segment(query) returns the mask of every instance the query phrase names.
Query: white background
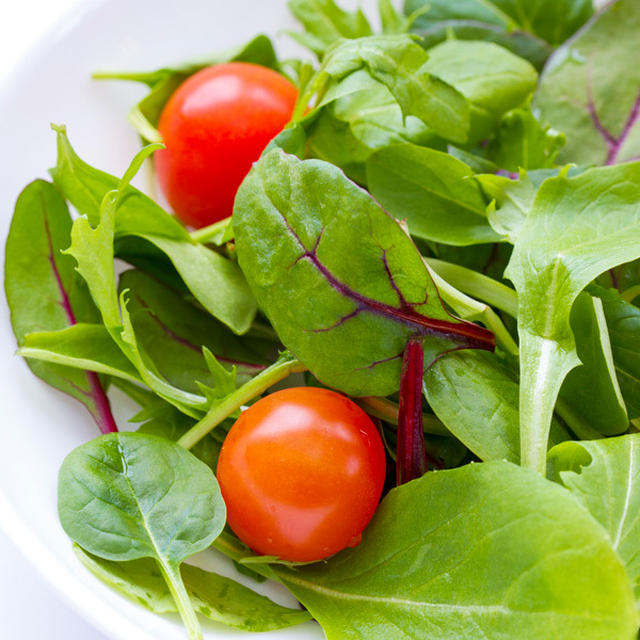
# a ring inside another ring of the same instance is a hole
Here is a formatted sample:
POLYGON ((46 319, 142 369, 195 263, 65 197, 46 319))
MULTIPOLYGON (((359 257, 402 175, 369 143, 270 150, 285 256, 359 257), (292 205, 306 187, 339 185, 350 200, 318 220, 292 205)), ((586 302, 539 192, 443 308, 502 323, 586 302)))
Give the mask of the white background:
MULTIPOLYGON (((102 634, 92 628, 63 602, 28 562, 9 539, 0 532, 0 638, 15 640, 106 640, 102 634)), ((62 15, 81 2, 90 2, 94 0, 20 0, 4 3, 2 10, 3 16, 0 22, 0 85, 11 74, 22 57, 43 32, 62 15)))

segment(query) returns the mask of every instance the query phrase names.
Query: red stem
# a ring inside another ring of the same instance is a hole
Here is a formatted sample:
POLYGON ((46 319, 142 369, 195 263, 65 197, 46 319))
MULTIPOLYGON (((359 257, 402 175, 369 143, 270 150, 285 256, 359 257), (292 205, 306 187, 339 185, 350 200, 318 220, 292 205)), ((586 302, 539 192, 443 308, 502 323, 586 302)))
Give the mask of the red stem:
POLYGON ((398 486, 420 477, 427 471, 427 457, 424 438, 422 404, 422 385, 424 365, 424 352, 421 340, 413 337, 408 343, 404 352, 399 399, 399 410, 397 438, 396 478, 398 486))

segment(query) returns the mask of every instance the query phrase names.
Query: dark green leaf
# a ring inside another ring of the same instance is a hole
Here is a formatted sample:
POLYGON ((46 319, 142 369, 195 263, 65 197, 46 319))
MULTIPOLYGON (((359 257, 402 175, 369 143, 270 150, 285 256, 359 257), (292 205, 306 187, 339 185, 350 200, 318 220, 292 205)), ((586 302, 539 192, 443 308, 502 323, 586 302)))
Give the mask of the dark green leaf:
POLYGON ((353 395, 388 395, 398 389, 402 355, 409 337, 417 333, 428 337, 425 343, 431 359, 439 352, 456 346, 486 346, 487 332, 474 325, 458 321, 444 309, 420 255, 401 227, 372 200, 368 193, 357 187, 332 165, 316 160, 302 161, 274 149, 257 162, 238 192, 234 214, 234 225, 239 261, 259 301, 284 344, 324 383, 353 395))
POLYGON ((637 637, 638 621, 633 594, 626 573, 605 532, 566 490, 505 461, 470 465, 453 470, 430 473, 393 491, 384 499, 357 548, 343 553, 325 563, 290 570, 275 568, 279 576, 322 625, 329 640, 433 638, 452 640, 463 638, 555 640, 633 640, 637 637))

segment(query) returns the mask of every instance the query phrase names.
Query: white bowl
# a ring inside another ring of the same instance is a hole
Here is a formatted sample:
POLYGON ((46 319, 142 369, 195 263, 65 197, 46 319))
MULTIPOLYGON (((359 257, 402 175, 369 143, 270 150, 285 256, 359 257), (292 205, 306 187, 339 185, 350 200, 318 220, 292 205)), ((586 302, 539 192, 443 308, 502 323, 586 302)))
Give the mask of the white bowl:
MULTIPOLYGON (((41 39, 0 90, 0 136, 3 159, 0 186, 2 236, 4 244, 15 199, 22 188, 36 177, 47 178, 47 169, 55 163, 55 139, 49 123, 66 123, 72 144, 87 162, 120 176, 139 145, 137 136, 126 121, 127 110, 145 93, 145 87, 124 83, 92 81, 90 75, 93 70, 152 69, 202 56, 247 41, 261 31, 275 37, 283 28, 296 28, 283 0, 182 0, 177 3, 154 0, 109 0, 101 2, 85 1, 41 39)), ((186 637, 178 620, 154 615, 105 587, 79 563, 58 521, 56 510, 56 475, 66 453, 99 434, 87 411, 76 401, 51 388, 33 376, 20 358, 13 355, 15 344, 7 308, 3 305, 0 336, 3 357, 0 363, 3 463, 0 467, 0 525, 36 568, 83 616, 110 637, 125 640, 177 640, 186 637)), ((290 629, 262 634, 260 638, 309 640, 323 638, 322 630, 312 622, 290 629)), ((205 622, 205 635, 207 639, 257 637, 205 622)), ((282 602, 292 604, 292 599, 278 586, 248 584, 282 602)), ((132 409, 120 395, 113 401, 123 428, 132 409)), ((297 55, 301 51, 286 37, 276 38, 280 55, 297 55)), ((232 566, 212 553, 201 560, 232 576, 232 566)), ((373 8, 374 0, 361 3, 373 8)))

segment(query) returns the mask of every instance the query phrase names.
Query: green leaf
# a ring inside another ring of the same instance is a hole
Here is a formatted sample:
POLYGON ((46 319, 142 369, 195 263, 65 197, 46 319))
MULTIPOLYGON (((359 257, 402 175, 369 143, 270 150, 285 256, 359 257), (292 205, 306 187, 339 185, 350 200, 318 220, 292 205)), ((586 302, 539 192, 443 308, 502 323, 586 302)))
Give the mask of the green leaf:
POLYGON ((189 632, 190 638, 201 638, 198 622, 181 578, 179 566, 186 558, 209 547, 223 529, 226 511, 215 477, 209 468, 180 446, 158 437, 134 433, 108 434, 80 446, 66 457, 60 469, 58 487, 58 509, 61 523, 68 536, 90 553, 115 562, 149 558, 155 559, 189 632))
POLYGON ((621 391, 631 419, 640 418, 640 309, 622 299, 616 291, 611 290, 607 291, 599 287, 591 286, 588 291, 601 300, 608 329, 614 365, 621 391))
MULTIPOLYGON (((518 382, 493 354, 468 351, 448 354, 432 365, 425 375, 425 395, 431 407, 450 432, 481 459, 486 461, 505 459, 518 464, 520 457, 520 447, 518 406, 519 390, 518 382)), ((554 420, 551 431, 551 446, 568 439, 570 435, 554 420)))
POLYGON ((557 155, 566 140, 565 135, 546 125, 544 127, 529 109, 515 109, 505 114, 500 123, 494 139, 489 146, 489 154, 492 160, 503 169, 510 171, 517 171, 521 169, 533 169, 554 167, 557 155))
POLYGON ((608 532, 612 545, 624 563, 635 592, 636 600, 640 603, 640 556, 638 552, 638 540, 640 536, 640 435, 634 434, 615 438, 584 442, 566 442, 552 449, 549 454, 549 463, 557 480, 569 488, 590 513, 608 532))
POLYGON ((421 238, 454 245, 465 245, 499 241, 501 237, 489 226, 485 213, 486 203, 478 184, 472 179, 473 173, 467 165, 446 153, 409 144, 387 146, 381 149, 367 161, 367 184, 372 194, 388 212, 399 219, 406 219, 411 234, 421 238))
POLYGON ((558 49, 550 59, 541 80, 534 104, 541 112, 543 118, 553 126, 566 134, 567 143, 559 157, 559 161, 591 164, 612 164, 629 160, 640 155, 640 69, 630 53, 640 48, 640 4, 635 0, 619 0, 610 4, 578 34, 558 49))
POLYGON ((518 293, 519 306, 518 321, 521 354, 520 369, 521 386, 520 409, 522 460, 525 466, 544 472, 548 429, 558 392, 567 373, 580 363, 570 323, 570 310, 580 291, 603 271, 640 256, 640 163, 592 169, 570 179, 562 172, 558 177, 547 179, 539 189, 529 213, 522 225, 505 275, 512 280, 518 293))
MULTIPOLYGON (((629 428, 629 418, 617 379, 606 320, 601 299, 583 292, 577 298, 571 311, 570 322, 576 342, 576 350, 582 364, 568 373, 558 398, 569 405, 572 417, 605 435, 619 435, 629 428)), ((573 428, 570 418, 567 425, 573 428)), ((563 416, 567 421, 567 415, 563 412, 563 416)))
POLYGON ((358 640, 364 637, 395 639, 435 637, 444 640, 468 638, 547 640, 551 636, 557 640, 633 640, 637 637, 638 619, 629 580, 603 529, 577 504, 566 490, 508 462, 474 464, 455 470, 429 473, 417 480, 391 491, 382 503, 357 548, 343 553, 323 564, 289 570, 274 568, 282 580, 323 626, 328 640, 358 640))
POLYGON ((195 73, 209 66, 231 61, 248 62, 272 68, 277 68, 277 59, 271 40, 266 35, 258 35, 243 46, 220 52, 201 60, 173 67, 168 67, 148 72, 97 72, 93 77, 99 79, 137 81, 145 84, 152 90, 129 112, 129 120, 145 142, 162 142, 161 136, 157 129, 159 119, 164 106, 170 97, 185 80, 195 73))
POLYGON ((457 0, 453 2, 445 0, 405 0, 405 13, 409 14, 428 3, 429 11, 422 15, 416 23, 417 27, 424 28, 445 20, 460 21, 468 20, 479 24, 496 26, 508 32, 524 30, 536 35, 553 45, 557 45, 563 42, 586 22, 593 13, 593 0, 531 0, 524 2, 517 0, 457 0))
MULTIPOLYGON (((234 628, 252 632, 261 632, 289 627, 310 620, 309 612, 283 607, 233 580, 188 564, 182 564, 181 575, 193 606, 197 612, 212 620, 234 628)), ((176 612, 177 609, 165 582, 155 563, 147 558, 125 562, 112 562, 86 553, 76 546, 76 554, 87 568, 96 576, 131 599, 159 614, 176 612)))
POLYGON ((471 105, 471 127, 469 142, 475 142, 485 139, 491 133, 505 113, 522 105, 537 87, 537 72, 531 64, 499 46, 492 43, 451 40, 436 46, 429 51, 429 57, 423 69, 445 81, 465 96, 471 105))
MULTIPOLYGON (((94 322, 98 314, 82 279, 75 272, 73 259, 60 253, 69 246, 72 222, 66 204, 54 186, 42 180, 36 180, 26 187, 17 200, 5 249, 5 289, 11 316, 11 323, 19 346, 24 346, 28 335, 34 332, 53 332, 73 326, 77 321, 94 322)), ((52 386, 70 395, 85 405, 101 430, 105 432, 115 430, 115 423, 109 407, 109 403, 99 379, 94 373, 70 368, 61 364, 30 359, 28 364, 34 374, 52 386)))
MULTIPOLYGON (((133 187, 124 186, 120 195, 114 219, 114 239, 136 236, 151 244, 167 256, 188 288, 205 309, 235 332, 241 334, 248 330, 255 316, 256 306, 245 280, 237 265, 219 254, 192 240, 185 228, 151 199, 133 187)), ((100 207, 105 195, 118 187, 119 180, 84 163, 74 152, 62 128, 58 132, 58 159, 56 167, 51 171, 55 184, 80 213, 85 214, 92 225, 96 225, 99 219, 100 207)))
POLYGON ((321 57, 327 48, 336 41, 344 38, 351 39, 372 35, 372 30, 367 19, 361 9, 351 12, 343 10, 332 0, 289 0, 288 5, 295 17, 301 22, 305 29, 305 33, 287 32, 301 44, 307 47, 321 57))
POLYGON ((334 166, 317 160, 302 161, 274 149, 257 162, 237 194, 233 220, 239 262, 258 300, 283 342, 322 382, 352 395, 388 395, 398 389, 402 356, 408 339, 416 333, 425 336, 425 346, 431 357, 453 347, 488 346, 486 330, 457 320, 445 310, 421 257, 405 232, 368 194, 351 182, 334 166))

